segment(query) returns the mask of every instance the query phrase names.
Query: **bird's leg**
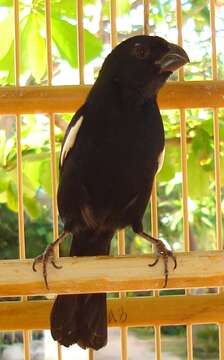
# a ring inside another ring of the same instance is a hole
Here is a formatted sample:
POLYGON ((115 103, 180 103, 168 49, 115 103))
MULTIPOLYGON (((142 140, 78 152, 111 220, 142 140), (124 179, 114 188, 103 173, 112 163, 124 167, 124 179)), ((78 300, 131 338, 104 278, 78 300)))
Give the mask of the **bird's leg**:
POLYGON ((173 260, 174 264, 174 269, 176 269, 177 265, 176 257, 173 255, 172 251, 169 250, 162 241, 151 236, 147 234, 142 230, 141 231, 137 231, 138 235, 139 235, 148 241, 149 241, 155 246, 156 250, 156 257, 155 261, 151 264, 148 265, 151 266, 155 266, 158 262, 160 257, 162 257, 164 264, 164 277, 165 275, 164 289, 167 285, 168 277, 169 270, 168 272, 168 261, 169 257, 173 260))
POLYGON ((47 276, 47 265, 49 262, 57 269, 61 269, 62 267, 63 266, 59 266, 55 263, 54 252, 55 247, 61 243, 64 240, 68 233, 67 232, 63 232, 56 240, 48 245, 42 254, 36 257, 33 262, 32 268, 36 273, 36 264, 38 263, 42 263, 43 267, 42 269, 43 275, 44 280, 46 288, 49 289, 48 285, 47 276))

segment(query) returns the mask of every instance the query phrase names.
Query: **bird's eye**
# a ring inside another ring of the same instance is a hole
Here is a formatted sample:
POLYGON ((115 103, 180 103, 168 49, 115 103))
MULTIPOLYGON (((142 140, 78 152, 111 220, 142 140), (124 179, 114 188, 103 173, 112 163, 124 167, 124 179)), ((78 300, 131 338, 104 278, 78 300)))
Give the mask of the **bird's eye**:
POLYGON ((149 49, 145 48, 142 44, 135 44, 134 48, 134 52, 135 56, 139 59, 145 59, 149 54, 149 49))

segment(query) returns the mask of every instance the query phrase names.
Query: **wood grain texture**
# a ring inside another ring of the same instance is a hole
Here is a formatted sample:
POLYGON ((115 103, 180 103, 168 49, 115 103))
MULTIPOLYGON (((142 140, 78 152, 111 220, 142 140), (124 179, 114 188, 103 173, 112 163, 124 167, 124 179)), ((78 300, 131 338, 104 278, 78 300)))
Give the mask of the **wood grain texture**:
MULTIPOLYGON (((180 325, 224 322, 224 295, 193 295, 189 296, 176 296, 150 297, 114 299, 108 300, 108 325, 111 327, 126 326, 130 327, 139 326, 170 325, 180 325)), ((0 331, 6 331, 24 329, 26 330, 49 329, 49 317, 53 301, 45 300, 47 301, 13 302, 4 303, 0 303, 0 331)))
MULTIPOLYGON (((0 113, 3 114, 28 113, 46 113, 75 112, 83 103, 91 87, 86 85, 74 86, 44 86, 38 87, 34 86, 26 87, 8 87, 0 88, 0 113)), ((224 107, 224 81, 198 81, 174 82, 170 82, 163 87, 159 95, 159 104, 162 109, 197 108, 204 107, 209 108, 220 107, 224 107)))
MULTIPOLYGON (((84 257, 60 258, 57 263, 64 267, 58 270, 49 265, 48 268, 48 280, 50 289, 48 291, 44 285, 41 270, 41 264, 37 265, 37 272, 32 272, 32 260, 14 260, 0 261, 0 296, 42 295, 46 294, 67 293, 86 293, 103 292, 126 291, 144 290, 153 289, 162 289, 164 282, 164 269, 162 260, 154 267, 149 267, 148 264, 153 262, 154 257, 149 255, 136 257, 130 256, 108 257, 84 257)), ((224 255, 223 251, 214 251, 210 252, 201 252, 181 253, 177 254, 177 269, 173 272, 173 263, 169 260, 169 278, 167 288, 215 287, 224 285, 224 255)))

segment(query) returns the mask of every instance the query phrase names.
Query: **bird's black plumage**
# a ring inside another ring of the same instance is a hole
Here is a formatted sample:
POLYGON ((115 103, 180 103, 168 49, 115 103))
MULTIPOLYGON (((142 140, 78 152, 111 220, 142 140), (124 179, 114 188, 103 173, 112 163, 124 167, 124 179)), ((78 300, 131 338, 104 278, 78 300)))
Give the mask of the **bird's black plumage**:
MULTIPOLYGON (((106 59, 103 65, 98 78, 92 88, 84 104, 76 113, 68 127, 62 146, 60 165, 60 176, 58 192, 58 206, 60 215, 64 224, 64 231, 73 234, 70 256, 109 255, 111 239, 116 231, 130 225, 136 232, 142 233, 142 218, 151 193, 154 177, 158 168, 159 157, 164 148, 164 133, 162 121, 156 99, 158 91, 173 71, 188 61, 187 55, 182 49, 158 37, 142 36, 136 36, 125 41, 116 47, 106 59)), ((84 348, 99 349, 107 343, 106 294, 87 294, 85 295, 59 295, 54 304, 51 315, 51 331, 54 339, 66 346, 77 343, 84 348)))

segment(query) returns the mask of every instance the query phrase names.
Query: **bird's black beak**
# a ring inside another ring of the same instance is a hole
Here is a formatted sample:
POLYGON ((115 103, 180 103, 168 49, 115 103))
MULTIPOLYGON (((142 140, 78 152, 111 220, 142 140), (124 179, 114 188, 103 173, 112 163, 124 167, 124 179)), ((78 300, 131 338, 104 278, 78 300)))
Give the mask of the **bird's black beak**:
POLYGON ((160 73, 169 72, 173 72, 190 61, 188 56, 186 52, 179 46, 175 44, 169 43, 169 50, 161 59, 156 61, 156 64, 160 66, 160 73))

